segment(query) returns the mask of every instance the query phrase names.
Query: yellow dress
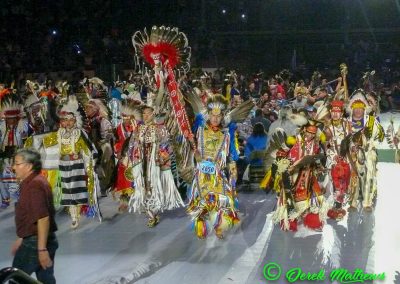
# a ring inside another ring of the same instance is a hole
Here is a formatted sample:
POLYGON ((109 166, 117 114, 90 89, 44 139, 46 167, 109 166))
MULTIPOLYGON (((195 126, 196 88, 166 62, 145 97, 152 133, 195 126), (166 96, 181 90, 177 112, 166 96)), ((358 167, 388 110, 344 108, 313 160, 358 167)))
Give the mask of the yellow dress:
POLYGON ((219 129, 215 131, 207 127, 199 127, 197 134, 198 148, 202 161, 198 161, 189 199, 188 213, 193 217, 193 227, 197 237, 204 238, 214 229, 217 235, 225 231, 238 222, 236 192, 231 183, 230 178, 226 174, 226 167, 232 168, 232 164, 227 163, 229 158, 230 134, 219 129))

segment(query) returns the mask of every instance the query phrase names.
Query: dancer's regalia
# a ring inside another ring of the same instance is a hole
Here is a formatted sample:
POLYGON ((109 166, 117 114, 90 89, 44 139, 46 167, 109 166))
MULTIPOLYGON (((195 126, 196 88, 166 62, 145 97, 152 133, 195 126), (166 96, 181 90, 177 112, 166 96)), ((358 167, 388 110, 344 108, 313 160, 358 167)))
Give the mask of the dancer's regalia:
POLYGON ((165 210, 169 210, 180 207, 184 205, 175 184, 171 169, 171 159, 172 149, 169 142, 169 134, 165 126, 161 124, 156 124, 154 116, 154 109, 148 106, 144 106, 143 113, 144 124, 139 125, 137 131, 132 132, 126 154, 128 160, 126 163, 128 174, 133 181, 134 194, 130 197, 129 206, 130 211, 140 213, 145 210, 149 218, 147 225, 150 227, 156 226, 160 220, 160 214, 165 210))
POLYGON ((331 182, 334 201, 334 206, 328 211, 328 215, 330 218, 340 220, 345 216, 346 212, 343 208, 350 181, 351 170, 347 155, 341 151, 341 144, 345 137, 351 134, 351 125, 347 119, 343 118, 344 106, 344 102, 339 100, 335 100, 331 102, 331 110, 330 108, 331 118, 327 125, 325 125, 324 132, 327 138, 326 149, 327 160, 326 165, 329 172, 328 176, 331 182))
POLYGON ((391 149, 395 149, 394 159, 395 163, 399 163, 400 161, 400 156, 399 145, 398 145, 400 141, 400 125, 398 128, 396 132, 395 131, 394 122, 392 118, 390 121, 390 123, 386 131, 386 139, 388 144, 391 149))
POLYGON ((323 226, 327 209, 327 204, 323 195, 325 189, 321 187, 318 181, 318 177, 323 170, 321 163, 324 158, 324 154, 319 144, 325 142, 325 136, 318 128, 319 122, 314 120, 308 120, 303 116, 296 114, 289 114, 288 117, 294 124, 301 127, 300 132, 294 136, 288 136, 283 128, 277 128, 272 132, 270 144, 267 151, 272 155, 275 151, 275 159, 268 170, 264 179, 261 183, 262 187, 271 188, 275 190, 278 194, 277 207, 273 215, 274 222, 279 224, 283 230, 287 230, 296 231, 299 221, 302 221, 306 227, 316 230, 321 230, 323 226))
MULTIPOLYGON (((101 219, 97 198, 97 193, 99 189, 99 182, 96 174, 94 170, 95 161, 93 155, 95 151, 82 129, 82 122, 80 113, 78 110, 78 102, 74 96, 70 96, 66 105, 63 106, 59 112, 60 122, 60 127, 58 131, 47 134, 43 137, 43 144, 42 153, 45 165, 53 165, 57 169, 47 173, 47 176, 53 186, 53 190, 60 205, 68 207, 72 221, 71 228, 78 228, 80 215, 84 214, 89 217, 93 217, 96 215, 101 219)), ((49 166, 43 167, 48 168, 49 166)))
POLYGON ((235 162, 238 157, 238 145, 236 139, 234 125, 229 128, 224 128, 222 123, 225 112, 227 108, 227 103, 220 95, 216 95, 207 101, 208 118, 206 122, 199 123, 197 133, 196 166, 194 179, 189 197, 188 213, 192 216, 193 222, 194 230, 198 238, 204 238, 214 230, 217 237, 222 238, 227 230, 239 222, 237 195, 235 186, 237 177, 236 166, 235 162))
POLYGON ((111 188, 114 182, 115 168, 115 161, 113 151, 113 139, 114 141, 113 129, 111 123, 108 119, 108 111, 101 99, 89 99, 85 104, 85 111, 88 118, 87 132, 88 132, 90 141, 94 144, 98 152, 97 164, 94 166, 99 179, 102 196, 106 196, 106 192, 111 188))
POLYGON ((1 99, 1 113, 5 120, 0 121, 0 180, 1 208, 5 208, 10 205, 11 195, 17 200, 19 192, 14 172, 12 169, 12 163, 14 155, 18 149, 23 146, 23 139, 26 138, 28 131, 28 124, 26 120, 22 118, 22 105, 19 103, 17 98, 13 94, 9 94, 1 99))
MULTIPOLYGON (((51 89, 47 90, 44 86, 36 82, 30 81, 26 81, 27 97, 24 102, 24 106, 28 116, 27 116, 29 123, 29 136, 36 135, 56 130, 58 126, 58 119, 56 113, 56 104, 55 100, 58 95, 51 89)), ((65 94, 68 85, 64 82, 60 87, 59 93, 62 93, 60 97, 65 94)))
POLYGON ((140 114, 139 110, 128 104, 123 104, 121 110, 122 122, 117 126, 116 131, 116 135, 117 139, 114 147, 114 151, 116 156, 118 160, 117 169, 117 175, 114 186, 114 194, 118 195, 119 201, 120 202, 119 209, 120 212, 126 211, 128 208, 128 203, 130 198, 133 193, 133 179, 129 171, 128 164, 129 158, 125 155, 128 147, 128 142, 133 132, 138 130, 138 123, 140 119, 140 114))
POLYGON ((322 169, 320 162, 324 156, 319 155, 321 152, 320 143, 321 135, 316 125, 309 125, 304 128, 302 132, 296 136, 296 142, 289 152, 288 157, 292 164, 288 169, 291 174, 291 178, 293 186, 291 190, 293 195, 295 212, 292 216, 289 216, 290 219, 295 220, 302 218, 304 225, 312 229, 318 230, 322 229, 326 211, 326 205, 323 194, 324 190, 319 184, 317 176, 321 173, 317 172, 322 169))
POLYGON ((385 135, 384 130, 374 113, 370 111, 370 107, 363 90, 356 90, 352 95, 348 104, 349 119, 352 126, 352 137, 349 147, 350 162, 352 169, 352 174, 350 186, 351 192, 350 201, 351 199, 351 209, 356 209, 358 200, 361 196, 363 208, 367 211, 372 211, 373 203, 377 190, 377 153, 376 148, 378 143, 383 141, 385 135))
MULTIPOLYGON (((143 110, 143 116, 144 124, 138 127, 138 131, 131 136, 127 153, 131 163, 134 192, 129 202, 130 210, 135 212, 146 211, 149 217, 148 226, 153 228, 159 221, 159 213, 166 209, 171 209, 183 206, 183 202, 176 187, 171 168, 178 153, 174 151, 177 137, 180 137, 179 149, 187 148, 179 154, 189 153, 193 137, 178 83, 175 79, 175 75, 183 75, 190 69, 190 48, 187 41, 186 35, 175 28, 154 26, 148 35, 147 30, 135 32, 132 38, 132 42, 136 52, 136 66, 143 75, 147 91, 146 105, 143 110), (144 64, 148 64, 152 67, 151 71, 144 67, 144 64), (174 136, 170 137, 173 130, 174 136)), ((180 168, 184 168, 187 160, 183 158, 176 162, 180 168)), ((183 154, 185 158, 189 154, 183 154)))

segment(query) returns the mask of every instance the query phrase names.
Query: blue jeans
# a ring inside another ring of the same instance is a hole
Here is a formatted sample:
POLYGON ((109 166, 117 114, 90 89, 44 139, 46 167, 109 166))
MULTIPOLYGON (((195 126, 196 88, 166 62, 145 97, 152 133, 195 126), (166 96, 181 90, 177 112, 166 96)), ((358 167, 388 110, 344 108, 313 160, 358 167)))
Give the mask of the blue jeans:
POLYGON ((49 233, 47 244, 47 249, 49 253, 50 257, 53 262, 53 266, 44 270, 40 265, 38 257, 37 236, 31 236, 23 239, 22 243, 15 255, 12 266, 16 268, 20 269, 30 275, 35 271, 37 280, 45 284, 52 284, 57 282, 54 276, 54 263, 55 253, 58 247, 58 242, 56 237, 54 233, 49 233))

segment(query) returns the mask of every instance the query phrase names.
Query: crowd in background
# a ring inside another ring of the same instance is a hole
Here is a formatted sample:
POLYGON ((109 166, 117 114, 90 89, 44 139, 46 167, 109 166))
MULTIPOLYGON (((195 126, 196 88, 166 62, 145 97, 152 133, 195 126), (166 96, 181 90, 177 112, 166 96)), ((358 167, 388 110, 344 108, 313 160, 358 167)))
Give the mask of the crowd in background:
POLYGON ((379 7, 374 7, 372 3, 364 3, 369 22, 370 28, 378 28, 383 31, 365 31, 361 34, 351 33, 351 29, 365 29, 366 25, 357 3, 348 3, 347 11, 352 14, 344 20, 337 1, 325 1, 320 9, 329 9, 330 13, 313 13, 317 20, 312 21, 303 16, 301 22, 296 20, 303 14, 308 15, 317 8, 312 1, 302 1, 302 5, 286 1, 264 4, 268 9, 259 8, 260 3, 250 5, 244 0, 232 4, 227 1, 200 1, 176 0, 165 3, 154 1, 102 0, 95 3, 78 1, 49 1, 5 0, 0 11, 0 36, 3 40, 0 50, 0 82, 16 80, 25 73, 89 70, 94 70, 97 76, 107 81, 116 78, 111 78, 111 68, 130 69, 134 66, 131 36, 136 30, 155 25, 176 26, 187 35, 192 49, 192 65, 199 67, 213 67, 226 66, 230 68, 242 67, 245 73, 260 68, 272 73, 288 66, 293 70, 306 75, 319 67, 326 73, 335 68, 338 60, 342 60, 351 66, 353 75, 358 78, 361 72, 368 68, 375 69, 381 73, 386 85, 393 75, 398 77, 400 45, 389 37, 398 38, 394 29, 398 24, 398 18, 386 3, 380 3, 379 7), (282 36, 281 32, 292 30, 295 24, 296 29, 313 32, 317 36, 302 38, 295 32, 290 40, 282 36), (249 6, 245 19, 237 23, 230 13, 237 12, 244 6, 249 6), (334 31, 342 26, 343 35, 335 36, 331 33, 324 33, 323 29, 334 31), (261 32, 260 36, 255 37, 237 32, 250 31, 261 32), (273 13, 283 9, 288 13, 288 17, 278 17, 273 13), (229 7, 226 15, 221 15, 221 6, 229 7), (192 17, 191 11, 198 11, 198 17, 192 17), (385 10, 385 17, 378 17, 385 10), (345 34, 345 26, 349 31, 349 35, 345 34), (273 36, 261 36, 262 32, 273 36), (207 17, 206 22, 201 16, 207 17))

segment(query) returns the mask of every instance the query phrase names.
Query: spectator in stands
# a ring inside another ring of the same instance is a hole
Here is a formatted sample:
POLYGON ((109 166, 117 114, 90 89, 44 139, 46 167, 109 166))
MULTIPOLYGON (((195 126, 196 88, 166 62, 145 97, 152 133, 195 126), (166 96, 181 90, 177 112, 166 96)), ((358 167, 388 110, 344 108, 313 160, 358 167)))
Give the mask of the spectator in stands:
POLYGON ((256 123, 253 129, 252 133, 248 138, 245 147, 244 151, 245 157, 245 162, 247 165, 245 172, 244 172, 242 180, 247 182, 252 180, 250 172, 250 166, 254 167, 254 166, 258 167, 263 165, 263 161, 264 153, 262 152, 266 149, 268 137, 266 132, 262 123, 256 123))
POLYGON ((244 101, 248 100, 249 99, 259 99, 260 95, 259 94, 255 88, 255 84, 252 80, 249 84, 247 89, 242 93, 242 97, 244 101))
POLYGON ((330 84, 327 84, 328 82, 326 78, 323 78, 321 81, 321 85, 325 90, 326 88, 327 93, 329 94, 333 94, 334 91, 330 84))
POLYGON ((268 132, 270 127, 271 121, 264 117, 262 109, 257 109, 255 113, 255 117, 251 119, 251 123, 254 128, 257 123, 261 123, 263 125, 265 133, 266 132, 268 132))
POLYGON ((268 103, 270 99, 270 95, 268 90, 263 90, 262 94, 263 94, 257 104, 258 107, 262 109, 263 107, 264 109, 265 104, 268 103))
POLYGON ((252 159, 251 154, 252 152, 257 151, 261 151, 266 149, 267 142, 268 138, 267 134, 262 123, 259 122, 254 125, 252 134, 248 137, 245 147, 244 152, 246 159, 248 163, 260 165, 262 163, 262 159, 260 158, 256 158, 252 159))
POLYGON ((317 114, 317 110, 316 107, 315 107, 311 105, 312 106, 308 106, 306 109, 307 111, 307 115, 310 119, 314 119, 315 118, 317 114))
POLYGON ((303 94, 299 93, 295 96, 295 100, 293 100, 292 105, 293 109, 294 109, 298 110, 306 107, 307 105, 307 99, 303 94))
POLYGON ((284 83, 282 78, 278 77, 277 80, 277 99, 284 99, 284 101, 287 97, 286 96, 286 91, 285 91, 283 83, 284 83))

